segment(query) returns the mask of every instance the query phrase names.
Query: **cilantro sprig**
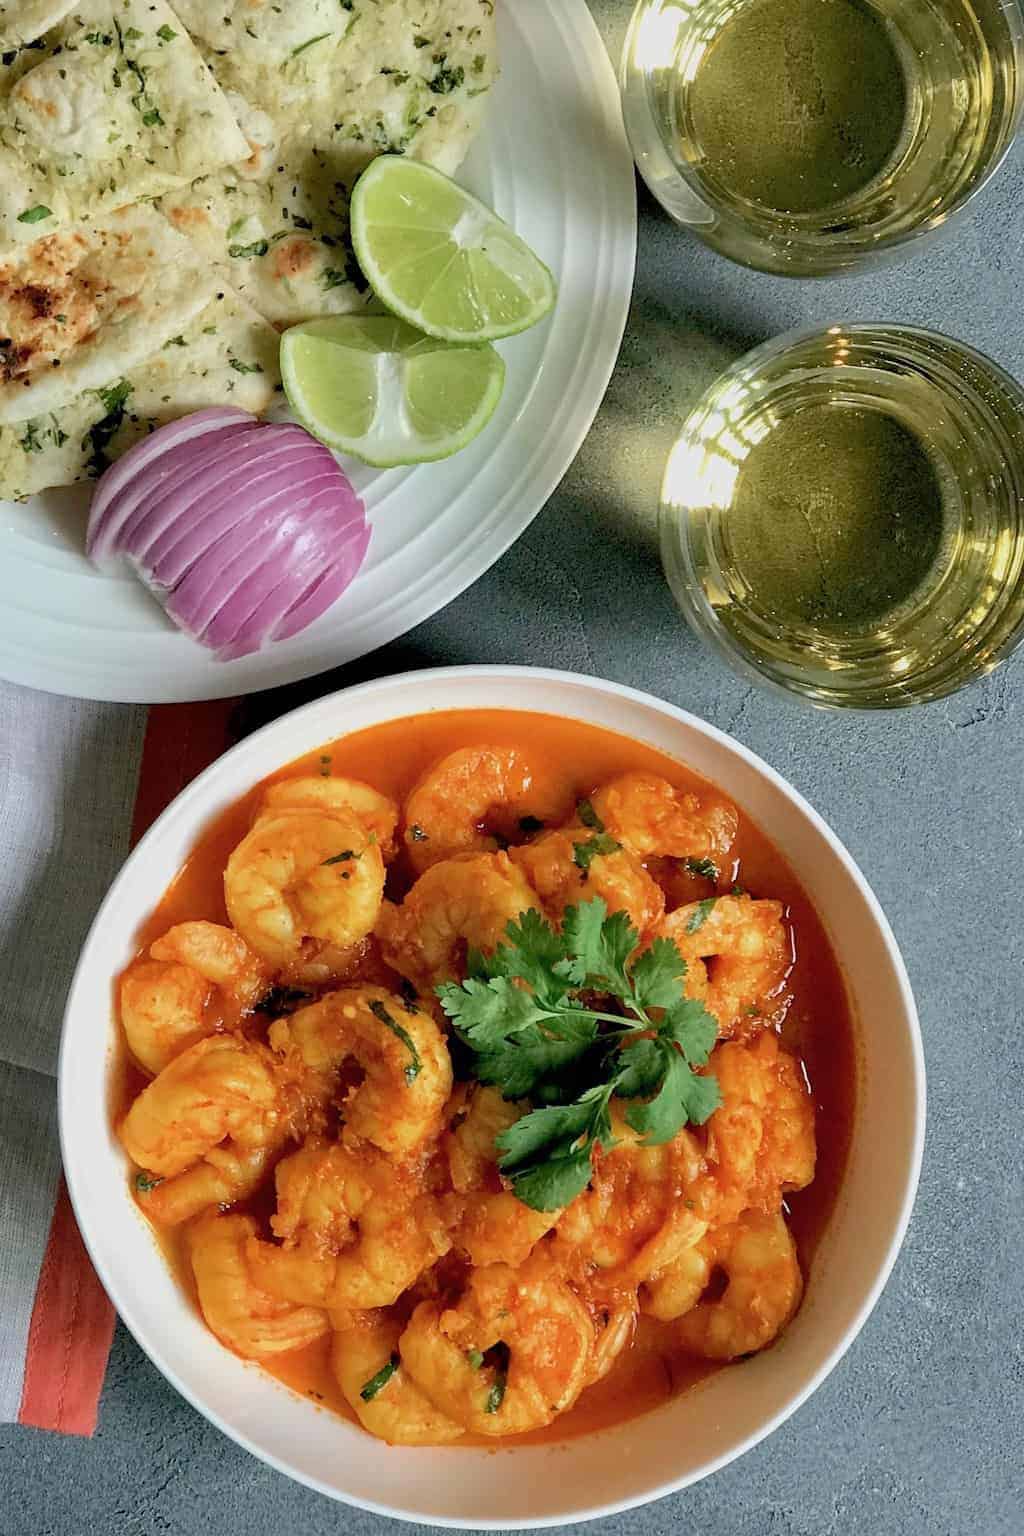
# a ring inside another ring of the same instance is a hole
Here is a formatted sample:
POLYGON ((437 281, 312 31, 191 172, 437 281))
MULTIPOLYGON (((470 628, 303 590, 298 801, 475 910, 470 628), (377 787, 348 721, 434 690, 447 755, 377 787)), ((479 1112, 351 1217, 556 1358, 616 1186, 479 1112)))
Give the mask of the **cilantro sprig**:
POLYGON ((604 901, 598 899, 569 908, 558 931, 535 910, 524 912, 506 929, 508 941, 487 957, 471 954, 468 979, 436 988, 443 1008, 474 1057, 473 1070, 480 1081, 499 1087, 506 1099, 530 1098, 536 1107, 498 1137, 499 1165, 520 1201, 537 1210, 557 1210, 586 1189, 592 1175, 594 1149, 616 1144, 610 1111, 613 1098, 628 1100, 625 1121, 649 1146, 669 1141, 688 1123, 703 1124, 721 1103, 716 1079, 695 1071, 706 1064, 716 1037, 716 1023, 700 1002, 684 995, 686 964, 671 941, 659 938, 639 954, 640 937, 623 911, 609 915, 604 901))

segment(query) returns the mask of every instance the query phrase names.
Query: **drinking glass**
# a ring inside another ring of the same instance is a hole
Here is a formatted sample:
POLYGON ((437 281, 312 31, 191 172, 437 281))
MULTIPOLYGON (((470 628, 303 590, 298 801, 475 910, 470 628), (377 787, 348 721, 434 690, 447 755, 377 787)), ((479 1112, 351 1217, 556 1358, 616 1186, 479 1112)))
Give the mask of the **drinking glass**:
POLYGON ((741 672, 820 705, 883 709, 936 699, 993 670, 1024 638, 1024 389, 990 359, 949 337, 910 327, 836 324, 826 329, 795 331, 754 350, 719 377, 689 414, 668 463, 662 491, 660 533, 664 569, 679 606, 694 629, 741 672), (859 463, 856 445, 866 420, 876 443, 899 439, 895 490, 878 490, 879 461, 859 463), (872 521, 857 525, 857 492, 881 511, 886 537, 874 541, 872 521), (770 494, 762 506, 764 447, 778 431, 781 449, 771 466, 770 494), (807 422, 822 423, 820 453, 799 444, 807 422), (927 536, 912 539, 914 515, 928 508, 927 536))
POLYGON ((1024 25, 1019 0, 639 0, 629 29, 622 65, 623 113, 636 162, 650 190, 672 217, 726 255, 753 268, 801 277, 841 273, 876 259, 941 226, 968 204, 997 168, 1016 134, 1024 100, 1024 25))

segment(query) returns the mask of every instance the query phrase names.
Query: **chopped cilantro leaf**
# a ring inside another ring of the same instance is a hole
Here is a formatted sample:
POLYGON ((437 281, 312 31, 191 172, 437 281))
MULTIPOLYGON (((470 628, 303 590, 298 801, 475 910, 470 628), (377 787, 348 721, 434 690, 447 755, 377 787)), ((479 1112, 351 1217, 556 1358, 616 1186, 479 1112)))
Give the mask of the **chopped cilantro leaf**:
POLYGON ((411 1061, 404 1069, 404 1075, 407 1085, 411 1086, 422 1070, 422 1062, 416 1044, 407 1030, 394 1019, 384 1004, 377 999, 371 999, 369 1003, 370 1010, 378 1020, 400 1040, 410 1054, 411 1061))
POLYGON ((316 44, 331 36, 331 32, 324 32, 309 39, 291 50, 291 57, 295 58, 316 44))
POLYGON ((716 882, 719 877, 719 871, 716 865, 708 858, 694 858, 690 857, 685 860, 685 866, 689 872, 701 878, 716 882))
POLYGON ((697 933, 705 924, 717 901, 717 897, 709 897, 697 903, 686 924, 686 932, 691 935, 697 933))
POLYGON ((105 414, 88 432, 82 447, 90 447, 89 466, 90 472, 97 476, 107 468, 110 461, 106 449, 123 425, 127 402, 133 390, 132 384, 127 380, 123 380, 95 391, 105 410, 105 414))
POLYGON ((584 798, 577 804, 577 816, 582 825, 598 833, 604 833, 606 829, 604 823, 599 816, 589 798, 584 798))
POLYGON ((398 1354, 392 1354, 388 1361, 361 1389, 360 1396, 363 1401, 370 1402, 378 1395, 396 1373, 400 1366, 400 1358, 398 1354))
POLYGON ((461 87, 465 78, 465 71, 462 65, 449 67, 446 62, 446 56, 442 55, 439 59, 435 59, 440 65, 432 80, 428 82, 429 88, 433 93, 444 95, 449 94, 461 87))
POLYGON ((495 1373, 485 1406, 486 1414, 495 1414, 500 1410, 506 1393, 510 1358, 510 1352, 507 1345, 499 1343, 489 1352, 495 1373))
POLYGON ((588 840, 574 843, 573 848, 574 863, 585 873, 589 873, 590 867, 594 858, 608 855, 621 851, 622 845, 606 833, 599 833, 588 840))
POLYGON ((558 932, 537 911, 528 911, 507 926, 507 941, 488 956, 471 955, 467 981, 440 985, 436 992, 461 1041, 474 1053, 473 1070, 479 1080, 499 1087, 507 1101, 529 1097, 538 1105, 497 1137, 500 1169, 521 1201, 536 1210, 559 1210, 588 1187, 595 1147, 614 1145, 609 1106, 613 1097, 628 1100, 627 1121, 651 1145, 672 1139, 687 1122, 703 1123, 719 1104, 717 1080, 694 1070, 705 1067, 716 1037, 716 1024, 700 1002, 684 995, 686 963, 669 940, 656 940, 640 953, 640 937, 623 911, 609 915, 603 901, 596 900, 568 909, 558 932), (611 997, 619 1011, 594 1006, 595 994, 611 997))
POLYGON ((43 444, 39 436, 38 424, 33 420, 29 420, 25 425, 24 431, 18 442, 24 452, 29 453, 42 452, 43 444))
POLYGON ((26 224, 34 224, 52 216, 51 210, 44 205, 38 204, 18 214, 17 221, 26 224))

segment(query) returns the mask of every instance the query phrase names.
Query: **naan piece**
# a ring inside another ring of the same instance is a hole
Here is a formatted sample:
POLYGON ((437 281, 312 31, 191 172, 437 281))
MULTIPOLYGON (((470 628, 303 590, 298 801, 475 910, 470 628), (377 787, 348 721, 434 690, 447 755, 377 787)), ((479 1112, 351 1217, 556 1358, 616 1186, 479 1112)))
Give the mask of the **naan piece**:
POLYGON ((214 296, 218 280, 193 246, 174 231, 151 205, 144 204, 117 212, 107 222, 58 232, 0 258, 0 425, 59 409, 77 394, 113 382, 185 329, 214 296))
POLYGON ((97 476, 133 443, 163 424, 208 406, 230 404, 259 415, 267 409, 280 385, 277 332, 230 289, 222 288, 182 333, 166 343, 152 356, 104 387, 87 390, 60 409, 0 429, 0 499, 21 499, 45 488, 97 476))
POLYGON ((5 50, 35 41, 58 22, 73 8, 74 0, 0 0, 0 49, 5 50))
POLYGON ((118 207, 186 185, 198 176, 244 157, 249 151, 230 106, 177 16, 163 0, 83 0, 45 36, 43 49, 22 50, 9 63, 0 65, 0 249, 31 242, 59 227, 99 219, 118 207))
POLYGON ((293 0, 285 7, 273 0, 177 0, 177 13, 201 46, 220 85, 268 114, 282 132, 310 129, 317 138, 335 133, 367 143, 372 151, 406 152, 418 130, 445 107, 461 109, 447 114, 453 164, 461 162, 469 143, 454 128, 457 115, 465 127, 476 123, 477 111, 468 106, 489 88, 496 74, 495 0, 293 0))
POLYGON ((234 284, 272 321, 282 326, 318 315, 347 312, 362 306, 365 291, 349 243, 348 204, 352 184, 371 159, 382 153, 409 154, 453 174, 464 157, 478 127, 486 95, 497 73, 493 0, 292 0, 286 8, 269 0, 226 0, 215 7, 204 0, 178 0, 178 14, 199 42, 240 123, 250 151, 243 162, 162 200, 165 213, 212 260, 228 264, 234 284))
POLYGON ((275 147, 280 158, 257 180, 235 171, 224 171, 200 181, 187 193, 163 200, 161 206, 174 227, 193 242, 209 261, 229 268, 233 285, 266 317, 282 327, 315 316, 349 312, 363 305, 366 286, 347 244, 348 192, 337 157, 303 139, 275 147))

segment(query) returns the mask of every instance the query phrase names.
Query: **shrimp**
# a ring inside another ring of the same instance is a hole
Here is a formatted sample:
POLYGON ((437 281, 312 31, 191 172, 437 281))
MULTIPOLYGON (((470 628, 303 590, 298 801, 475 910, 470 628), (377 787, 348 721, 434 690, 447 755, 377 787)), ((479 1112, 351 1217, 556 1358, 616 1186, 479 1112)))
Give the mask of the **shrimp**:
POLYGON ((755 900, 746 895, 727 895, 678 907, 660 923, 658 934, 671 940, 685 960, 705 959, 709 981, 704 1004, 718 1019, 720 1035, 729 1035, 759 1012, 765 1001, 778 993, 793 962, 790 940, 783 922, 783 906, 777 901, 755 900))
POLYGON ((461 853, 493 851, 522 835, 521 823, 561 821, 572 803, 567 786, 540 779, 526 754, 517 748, 482 745, 458 749, 433 767, 415 787, 406 803, 404 841, 412 866, 419 874, 438 862, 461 853))
POLYGON ((251 1009, 268 984, 266 968, 236 933, 225 927, 204 920, 178 924, 150 946, 149 959, 137 961, 124 976, 120 989, 121 1019, 132 1055, 154 1076, 187 1047, 225 1027, 236 1026, 244 1012, 251 1009))
POLYGON ((285 1112, 281 1083, 272 1054, 262 1046, 233 1034, 219 1034, 200 1041, 175 1058, 135 1099, 120 1127, 120 1137, 130 1157, 142 1167, 166 1178, 183 1173, 225 1140, 244 1150, 264 1146, 271 1142, 285 1112))
POLYGON ((368 784, 352 778, 328 776, 304 776, 281 780, 270 786, 263 795, 257 814, 257 821, 287 810, 313 810, 328 814, 354 815, 375 839, 386 862, 394 857, 396 850, 395 835, 399 817, 398 808, 394 801, 368 784))
POLYGON ((403 1368, 398 1349, 402 1326, 399 1322, 374 1314, 361 1325, 335 1332, 330 1362, 342 1393, 364 1428, 371 1434, 391 1445, 437 1445, 450 1443, 463 1437, 463 1427, 436 1408, 403 1368))
MULTIPOLYGON (((813 1102, 796 1060, 781 1049, 774 1033, 765 1030, 751 1046, 729 1041, 718 1046, 710 1058, 708 1070, 717 1077, 723 1102, 706 1123, 706 1152, 709 1198, 718 1221, 729 1222, 748 1206, 770 1213, 776 1211, 782 1194, 804 1188, 813 1179, 815 1166, 815 1127, 813 1102)), ((697 1198, 703 1207, 703 1192, 697 1198)))
POLYGON ((381 906, 385 875, 381 850, 361 820, 342 809, 332 813, 295 809, 261 817, 228 859, 224 880, 226 904, 231 921, 252 949, 295 981, 324 982, 344 969, 352 951, 372 930, 381 906))
POLYGON ((610 1372, 619 1357, 633 1342, 636 1333, 637 1319, 637 1299, 635 1293, 628 1292, 621 1295, 614 1304, 599 1307, 596 1323, 596 1335, 586 1382, 588 1386, 604 1379, 610 1372))
POLYGON ((498 1090, 486 1086, 458 1094, 449 1109, 456 1111, 444 1146, 455 1197, 448 1197, 454 1245, 465 1251, 475 1268, 502 1260, 516 1268, 525 1261, 537 1242, 554 1226, 561 1212, 538 1212, 523 1204, 502 1181, 497 1165, 496 1137, 525 1114, 529 1105, 505 1102, 498 1090))
POLYGON ((683 1250, 666 1266, 655 1274, 640 1288, 640 1307, 645 1313, 665 1322, 671 1322, 687 1313, 699 1302, 711 1279, 714 1233, 712 1228, 701 1238, 683 1250))
POLYGON ((735 839, 739 819, 735 807, 724 801, 703 802, 695 795, 680 791, 663 778, 650 774, 634 772, 619 776, 600 787, 591 795, 590 806, 605 831, 638 859, 660 856, 710 858, 721 868, 735 839))
POLYGON ((538 893, 549 920, 559 923, 567 907, 600 897, 610 911, 624 910, 641 935, 658 925, 664 913, 665 894, 636 858, 623 847, 590 856, 601 835, 587 829, 570 827, 544 834, 531 843, 511 850, 510 856, 538 893))
POLYGON ((136 1180, 136 1198, 149 1219, 162 1226, 176 1226, 215 1206, 223 1208, 249 1197, 257 1191, 273 1161, 287 1138, 287 1131, 283 1126, 271 1143, 265 1146, 242 1149, 227 1144, 211 1149, 200 1163, 174 1177, 153 1179, 151 1175, 141 1173, 136 1180))
POLYGON ((155 1221, 175 1225, 212 1204, 228 1204, 255 1192, 270 1161, 295 1127, 298 1103, 272 1054, 264 1046, 232 1034, 218 1034, 200 1041, 176 1057, 135 1099, 119 1129, 120 1138, 131 1159, 147 1172, 136 1181, 142 1206, 155 1221))
POLYGON ((571 1288, 547 1267, 532 1260, 518 1270, 501 1263, 472 1271, 461 1298, 450 1308, 435 1300, 418 1304, 399 1342, 401 1362, 417 1385, 441 1411, 467 1429, 489 1437, 519 1434, 544 1426, 575 1403, 587 1383, 593 1360, 594 1328, 587 1310, 571 1288))
POLYGON ((311 1137, 300 1149, 279 1163, 276 1171, 277 1211, 270 1224, 280 1245, 250 1238, 245 1251, 251 1274, 265 1291, 291 1303, 318 1305, 333 1309, 360 1309, 389 1306, 449 1249, 450 1243, 437 1200, 425 1190, 417 1173, 406 1165, 395 1165, 369 1147, 358 1154, 346 1147, 311 1137))
POLYGON ((306 1346, 328 1331, 328 1319, 322 1309, 295 1307, 266 1294, 254 1281, 247 1266, 245 1250, 257 1227, 253 1219, 244 1215, 209 1215, 201 1219, 190 1232, 190 1254, 201 1310, 208 1326, 221 1342, 246 1359, 262 1359, 306 1346))
POLYGON ((707 1231, 707 1218, 696 1208, 692 1193, 704 1171, 704 1161, 696 1138, 684 1129, 671 1142, 647 1147, 627 1125, 621 1107, 612 1106, 613 1129, 618 1142, 609 1150, 595 1151, 592 1185, 565 1210, 558 1223, 553 1255, 568 1271, 594 1282, 594 1270, 603 1289, 635 1288, 670 1262, 707 1231))
POLYGON ((365 985, 336 991, 272 1025, 269 1036, 273 1049, 287 1057, 298 1056, 301 1065, 315 1074, 326 1101, 343 1066, 351 1060, 363 1070, 363 1079, 349 1090, 343 1105, 345 1143, 367 1140, 396 1158, 409 1157, 440 1132, 444 1107, 453 1086, 451 1060, 439 1026, 429 1014, 413 1009, 387 989, 365 985))
POLYGON ((803 1285, 795 1244, 782 1215, 748 1211, 734 1224, 717 1232, 713 1246, 714 1268, 722 1272, 727 1282, 721 1298, 697 1303, 676 1324, 678 1341, 689 1351, 710 1359, 730 1360, 759 1351, 773 1342, 795 1313, 801 1300, 803 1285))
POLYGON ((416 881, 400 906, 384 903, 376 929, 385 961, 427 996, 441 982, 458 979, 465 973, 465 956, 468 948, 490 953, 504 940, 508 923, 517 919, 525 911, 539 907, 538 897, 525 877, 505 853, 465 855, 433 865, 416 881))

